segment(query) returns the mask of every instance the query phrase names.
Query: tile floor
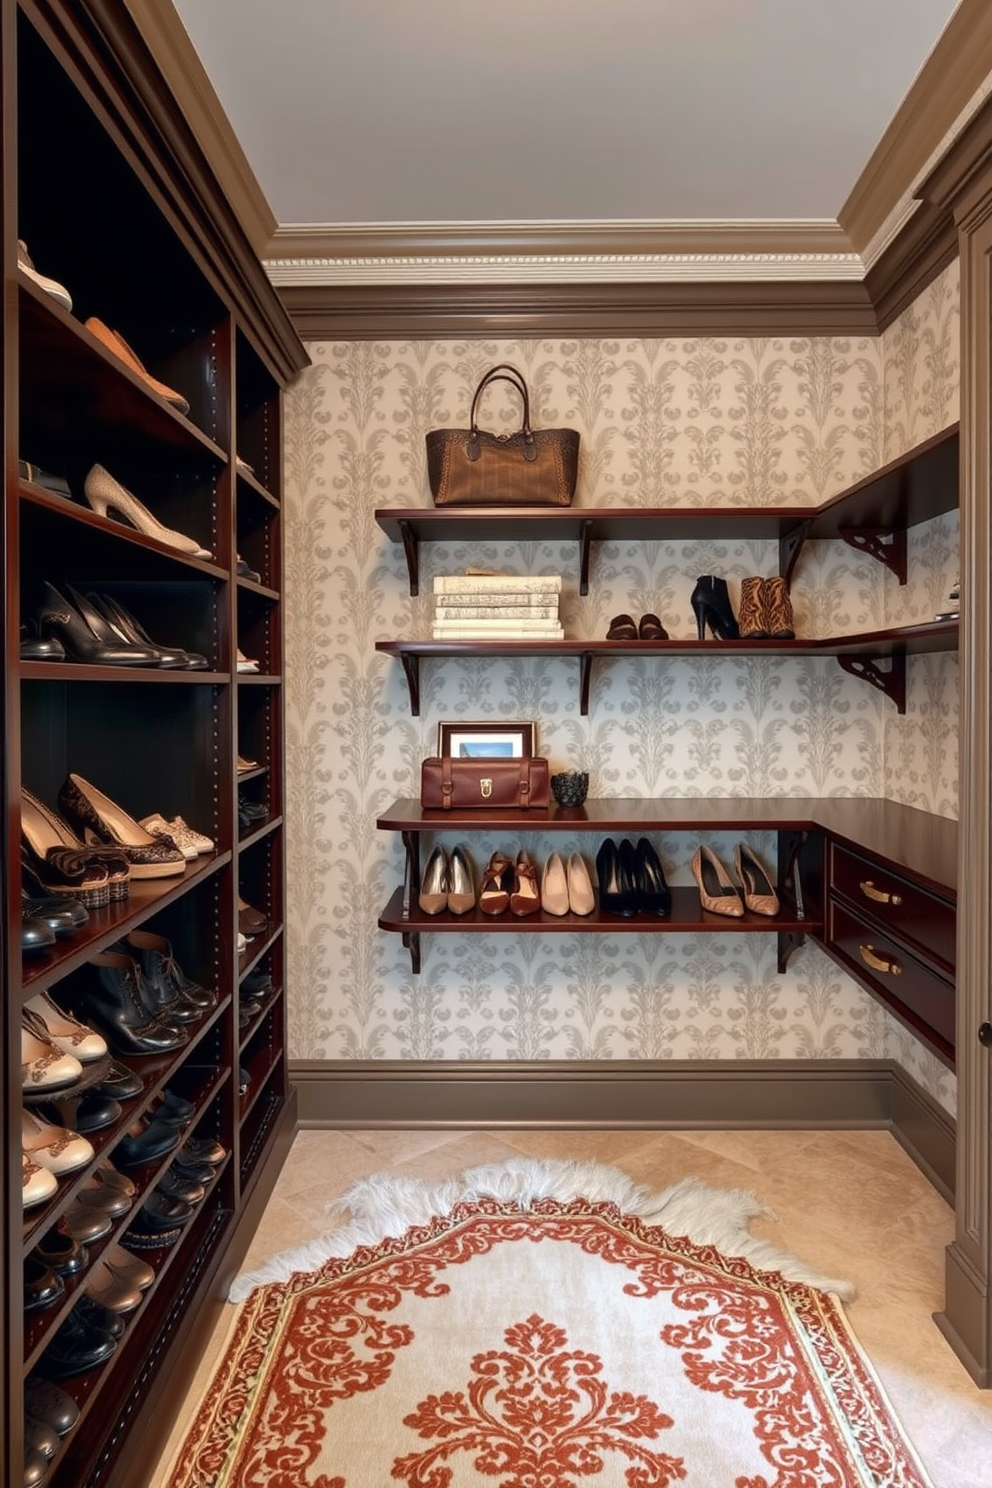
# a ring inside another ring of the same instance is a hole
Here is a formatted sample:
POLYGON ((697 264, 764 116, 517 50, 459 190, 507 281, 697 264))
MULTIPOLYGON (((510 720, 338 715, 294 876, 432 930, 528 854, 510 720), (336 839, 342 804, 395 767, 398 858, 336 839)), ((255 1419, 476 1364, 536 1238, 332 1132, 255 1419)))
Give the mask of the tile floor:
MULTIPOLYGON (((594 1160, 617 1165, 636 1181, 657 1190, 691 1174, 715 1186, 748 1188, 772 1209, 778 1218, 753 1221, 753 1232, 799 1255, 823 1274, 849 1277, 858 1289, 848 1315, 936 1488, 992 1488, 992 1393, 978 1390, 948 1348, 930 1316, 943 1305, 943 1250, 953 1237, 953 1213, 887 1132, 765 1131, 358 1131, 306 1130, 299 1133, 245 1261, 248 1268, 320 1234, 325 1227, 323 1206, 360 1177, 379 1171, 439 1181, 472 1166, 520 1156, 594 1160)), ((237 1310, 226 1306, 188 1398, 184 1420, 190 1419, 237 1310)), ((168 1480, 167 1465, 182 1436, 182 1420, 144 1488, 162 1488, 168 1480)))

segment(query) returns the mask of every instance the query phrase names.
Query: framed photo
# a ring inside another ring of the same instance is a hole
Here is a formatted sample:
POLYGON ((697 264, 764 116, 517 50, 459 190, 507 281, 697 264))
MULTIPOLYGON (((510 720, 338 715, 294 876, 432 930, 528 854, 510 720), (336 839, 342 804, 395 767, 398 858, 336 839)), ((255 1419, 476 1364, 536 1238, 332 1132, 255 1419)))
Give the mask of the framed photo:
POLYGON ((533 756, 535 743, 535 725, 531 722, 486 722, 440 722, 438 726, 438 755, 459 758, 524 758, 533 756))

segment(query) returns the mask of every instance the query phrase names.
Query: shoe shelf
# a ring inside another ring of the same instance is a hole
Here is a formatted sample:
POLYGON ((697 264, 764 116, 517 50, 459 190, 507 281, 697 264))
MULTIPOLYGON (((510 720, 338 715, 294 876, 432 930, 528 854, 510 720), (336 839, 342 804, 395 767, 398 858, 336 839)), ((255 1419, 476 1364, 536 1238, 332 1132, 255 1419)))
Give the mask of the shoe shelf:
POLYGON ((953 904, 956 895, 957 825, 953 820, 877 798, 661 798, 589 798, 582 807, 504 808, 449 811, 423 808, 417 798, 398 799, 376 820, 377 829, 401 833, 405 854, 404 883, 393 892, 378 922, 382 930, 401 934, 415 975, 420 971, 422 934, 499 932, 660 933, 775 933, 778 938, 778 969, 783 972, 790 956, 809 935, 835 958, 826 913, 824 854, 839 849, 869 854, 872 861, 942 902, 953 904), (487 916, 476 908, 465 915, 425 915, 416 903, 420 876, 420 841, 422 834, 456 833, 470 843, 473 834, 504 834, 514 839, 529 833, 635 837, 651 833, 692 833, 701 837, 717 832, 774 831, 778 836, 778 892, 783 908, 775 918, 749 914, 739 919, 704 912, 694 889, 673 888, 673 913, 664 919, 641 912, 629 919, 595 910, 591 916, 513 915, 487 916))
POLYGON ((152 444, 168 448, 170 457, 188 463, 208 461, 216 467, 229 463, 224 449, 189 418, 178 411, 106 349, 88 329, 19 272, 19 370, 22 402, 21 458, 32 459, 31 450, 57 442, 61 447, 94 454, 91 462, 111 463, 98 452, 103 449, 140 458, 152 444))
POLYGON ((42 990, 50 990, 54 984, 87 963, 93 955, 143 925, 154 916, 206 882, 231 863, 232 853, 227 852, 205 855, 188 864, 182 875, 158 880, 132 881, 129 899, 89 911, 89 920, 69 940, 57 943, 53 949, 24 960, 21 981, 25 994, 32 995, 42 990))
POLYGON ((956 508, 958 501, 959 426, 955 424, 818 506, 765 508, 749 507, 651 507, 561 508, 507 507, 380 508, 373 514, 382 531, 404 549, 411 595, 419 594, 420 566, 419 549, 422 542, 577 542, 579 546, 579 593, 588 594, 593 542, 653 541, 667 543, 710 539, 778 542, 780 574, 790 582, 805 541, 815 538, 838 538, 892 568, 905 583, 905 534, 908 528, 956 508))
POLYGON ((937 622, 824 639, 714 641, 710 640, 628 641, 534 640, 464 641, 377 641, 376 651, 399 658, 404 669, 413 717, 421 715, 420 662, 439 658, 525 656, 553 656, 579 659, 580 714, 589 713, 592 668, 594 661, 648 656, 673 659, 711 656, 732 659, 762 655, 793 656, 834 656, 845 670, 883 691, 901 714, 905 712, 905 663, 907 655, 958 650, 958 623, 937 622))

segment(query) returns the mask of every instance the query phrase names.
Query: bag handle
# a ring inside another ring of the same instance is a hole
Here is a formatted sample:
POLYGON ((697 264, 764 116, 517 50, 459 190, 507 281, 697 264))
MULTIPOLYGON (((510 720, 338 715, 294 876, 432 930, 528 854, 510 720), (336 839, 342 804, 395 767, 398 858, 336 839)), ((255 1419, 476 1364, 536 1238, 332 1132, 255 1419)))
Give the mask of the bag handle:
POLYGON ((469 438, 466 447, 468 460, 476 461, 480 454, 477 412, 482 393, 489 384, 496 381, 506 381, 520 393, 523 404, 523 413, 521 430, 524 440, 523 456, 529 461, 535 460, 537 452, 530 423, 530 412, 529 395, 526 381, 518 369, 511 364, 497 364, 486 373, 477 385, 471 406, 469 438))

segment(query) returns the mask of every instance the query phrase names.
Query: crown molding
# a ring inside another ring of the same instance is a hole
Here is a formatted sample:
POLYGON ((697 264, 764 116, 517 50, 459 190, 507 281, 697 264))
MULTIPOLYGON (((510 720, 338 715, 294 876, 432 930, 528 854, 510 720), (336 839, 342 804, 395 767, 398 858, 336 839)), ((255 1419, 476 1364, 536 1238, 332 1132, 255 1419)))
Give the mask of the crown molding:
POLYGON ((281 288, 296 285, 352 286, 457 283, 616 283, 858 280, 863 277, 864 265, 837 224, 818 220, 806 222, 578 222, 296 225, 280 226, 266 253, 265 265, 272 283, 281 288))
POLYGON ((929 55, 838 214, 838 221, 856 251, 865 255, 869 268, 880 252, 868 253, 893 213, 914 195, 915 185, 936 156, 943 151, 970 116, 992 72, 992 9, 987 0, 962 0, 940 38, 929 55))
POLYGON ((710 282, 629 283, 469 284, 289 285, 278 292, 303 342, 338 340, 438 339, 462 337, 621 336, 648 338, 671 336, 875 335, 879 326, 864 283, 833 280, 819 283, 770 281, 729 283, 724 279, 710 282))
POLYGON ((172 4, 157 0, 122 0, 181 107, 187 123, 206 154, 254 250, 260 258, 276 231, 277 222, 177 11, 172 4))

